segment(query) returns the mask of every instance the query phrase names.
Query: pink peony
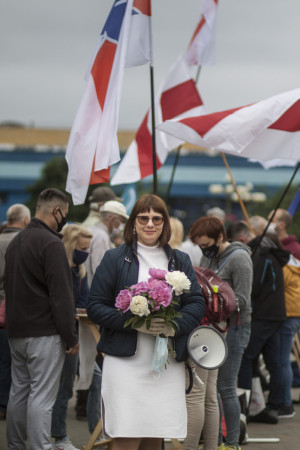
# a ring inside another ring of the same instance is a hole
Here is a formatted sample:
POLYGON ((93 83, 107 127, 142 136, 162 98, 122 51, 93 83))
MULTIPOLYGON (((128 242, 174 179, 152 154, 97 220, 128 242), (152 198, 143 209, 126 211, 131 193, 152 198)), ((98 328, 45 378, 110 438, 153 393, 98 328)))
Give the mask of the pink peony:
POLYGON ((151 268, 148 273, 152 278, 160 280, 164 280, 167 273, 167 271, 159 269, 151 268))
POLYGON ((121 309, 124 313, 129 310, 132 297, 132 293, 130 291, 126 290, 121 290, 117 296, 115 304, 116 308, 121 309))
POLYGON ((147 293, 149 289, 149 286, 147 282, 145 281, 143 281, 131 286, 130 288, 132 291, 134 295, 140 295, 142 293, 147 293))
POLYGON ((161 286, 170 287, 170 285, 165 281, 160 279, 150 278, 148 280, 148 289, 152 290, 156 288, 157 286, 161 286))
POLYGON ((153 286, 151 290, 150 289, 149 294, 153 300, 155 305, 153 310, 159 310, 161 306, 162 306, 166 307, 170 305, 172 300, 172 290, 170 286, 166 283, 162 281, 156 284, 156 286, 153 286))

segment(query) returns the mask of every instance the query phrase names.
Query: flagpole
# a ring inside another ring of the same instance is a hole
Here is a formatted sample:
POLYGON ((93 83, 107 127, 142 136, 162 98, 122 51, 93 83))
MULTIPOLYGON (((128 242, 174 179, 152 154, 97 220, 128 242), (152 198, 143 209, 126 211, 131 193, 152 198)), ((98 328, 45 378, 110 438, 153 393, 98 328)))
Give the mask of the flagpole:
POLYGON ((299 161, 289 182, 281 196, 264 230, 257 244, 252 253, 252 255, 254 255, 259 246, 269 227, 269 226, 273 219, 283 200, 287 192, 290 187, 295 176, 300 166, 300 162, 299 161))
MULTIPOLYGON (((165 198, 167 204, 170 196, 171 187, 172 187, 175 175, 175 172, 177 167, 181 149, 182 147, 182 145, 181 145, 177 147, 177 149, 174 162, 170 179, 167 189, 166 195, 165 198)), ((199 65, 197 68, 197 70, 195 78, 195 84, 197 84, 199 79, 201 68, 203 66, 199 65)))
POLYGON ((151 98, 151 114, 152 136, 152 148, 153 170, 153 194, 157 195, 157 169, 156 148, 156 138, 155 119, 155 115, 154 82, 154 71, 152 63, 150 63, 150 76, 151 98))
POLYGON ((222 152, 221 151, 221 155, 229 175, 230 179, 238 198, 241 208, 243 212, 248 225, 251 231, 254 233, 254 231, 249 219, 249 217, 238 189, 232 174, 226 157, 224 153, 222 152))

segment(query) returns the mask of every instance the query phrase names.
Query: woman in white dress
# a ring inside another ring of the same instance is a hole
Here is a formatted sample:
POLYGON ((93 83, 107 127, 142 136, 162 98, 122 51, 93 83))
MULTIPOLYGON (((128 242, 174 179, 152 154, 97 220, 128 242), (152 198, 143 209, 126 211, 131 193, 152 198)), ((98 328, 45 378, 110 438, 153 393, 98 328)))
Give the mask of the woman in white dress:
POLYGON ((91 286, 88 304, 88 315, 91 320, 101 326, 101 336, 97 350, 105 354, 103 367, 102 390, 102 411, 105 432, 113 439, 113 450, 161 450, 162 438, 185 438, 187 419, 185 397, 185 362, 188 356, 186 344, 188 336, 203 318, 205 307, 203 297, 188 255, 178 250, 172 250, 168 243, 170 236, 170 225, 168 213, 165 203, 158 196, 146 194, 137 201, 131 213, 124 232, 125 244, 107 252, 97 269, 91 286), (148 272, 151 267, 169 271, 178 270, 184 272, 191 283, 190 292, 182 294, 178 308, 181 316, 175 319, 178 327, 176 331, 160 319, 152 319, 149 330, 145 325, 137 330, 128 326, 124 327, 125 322, 133 316, 130 310, 125 313, 120 312, 115 306, 115 300, 120 291, 149 278, 148 272), (176 354, 175 358, 170 355, 168 365, 157 378, 150 369, 156 337, 159 333, 169 337, 169 342, 176 354))

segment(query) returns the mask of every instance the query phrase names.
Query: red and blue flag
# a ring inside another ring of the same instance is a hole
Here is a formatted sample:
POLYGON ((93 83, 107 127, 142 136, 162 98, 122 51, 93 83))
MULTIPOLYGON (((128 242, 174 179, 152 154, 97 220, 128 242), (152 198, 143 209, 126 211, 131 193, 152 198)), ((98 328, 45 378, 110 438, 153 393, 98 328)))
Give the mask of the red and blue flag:
POLYGON ((86 80, 86 86, 72 127, 66 152, 66 159, 69 167, 66 190, 71 193, 74 205, 84 203, 89 184, 101 183, 109 181, 110 166, 120 160, 119 147, 117 137, 118 118, 124 70, 125 66, 141 65, 149 60, 151 53, 151 5, 150 0, 115 0, 101 33, 94 58, 86 80), (144 26, 140 24, 144 21, 144 26))

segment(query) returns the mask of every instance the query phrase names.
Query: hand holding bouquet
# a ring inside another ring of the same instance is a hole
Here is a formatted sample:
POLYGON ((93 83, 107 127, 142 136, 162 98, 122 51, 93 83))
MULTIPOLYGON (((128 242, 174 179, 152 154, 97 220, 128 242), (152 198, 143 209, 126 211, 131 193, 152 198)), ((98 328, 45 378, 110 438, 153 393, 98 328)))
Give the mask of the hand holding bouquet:
POLYGON ((132 312, 133 316, 125 322, 124 327, 130 326, 143 332, 157 336, 156 343, 152 365, 153 370, 160 372, 167 360, 168 355, 167 336, 174 336, 177 326, 175 318, 182 316, 176 309, 181 293, 189 291, 191 283, 183 272, 178 271, 168 272, 163 270, 151 268, 149 271, 150 278, 146 281, 138 283, 126 289, 120 291, 116 299, 115 306, 124 313, 129 310, 132 312), (156 353, 158 348, 159 354, 156 353))

